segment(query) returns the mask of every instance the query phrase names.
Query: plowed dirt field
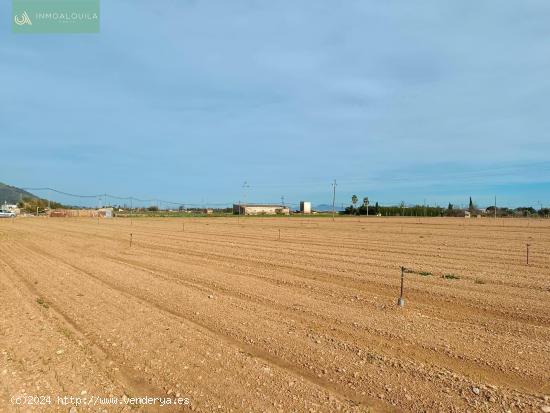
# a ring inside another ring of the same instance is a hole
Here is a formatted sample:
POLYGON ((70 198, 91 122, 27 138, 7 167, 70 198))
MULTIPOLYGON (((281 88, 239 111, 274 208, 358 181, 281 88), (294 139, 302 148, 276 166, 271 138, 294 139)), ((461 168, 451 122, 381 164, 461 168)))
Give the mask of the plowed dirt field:
POLYGON ((238 412, 427 411, 455 412, 473 411, 550 411, 550 318, 550 220, 497 219, 393 218, 265 218, 132 219, 26 218, 0 220, 0 411, 113 411, 229 411, 238 412), (184 405, 133 404, 126 401, 144 396, 187 400, 184 405), (405 307, 397 307, 401 265, 407 268, 404 280, 405 307), (76 406, 59 401, 58 397, 75 396, 96 404, 76 406), (50 396, 31 405, 13 396, 50 396), (120 402, 116 405, 106 403, 107 397, 120 402))

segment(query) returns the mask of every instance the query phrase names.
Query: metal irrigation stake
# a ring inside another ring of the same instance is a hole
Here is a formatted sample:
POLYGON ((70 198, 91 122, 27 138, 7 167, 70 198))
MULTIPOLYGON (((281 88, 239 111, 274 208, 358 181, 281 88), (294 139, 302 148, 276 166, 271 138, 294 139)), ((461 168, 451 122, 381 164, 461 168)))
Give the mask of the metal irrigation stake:
POLYGON ((404 283, 404 277, 405 267, 401 266, 401 279, 400 292, 400 296, 398 299, 397 303, 399 307, 404 307, 405 303, 405 301, 403 297, 404 283))

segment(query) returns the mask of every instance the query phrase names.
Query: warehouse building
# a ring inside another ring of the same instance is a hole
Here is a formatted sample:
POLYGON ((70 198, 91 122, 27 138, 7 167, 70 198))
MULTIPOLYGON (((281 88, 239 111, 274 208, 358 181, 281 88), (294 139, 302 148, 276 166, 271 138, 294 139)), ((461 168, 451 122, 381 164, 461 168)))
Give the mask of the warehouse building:
POLYGON ((289 215, 290 213, 289 208, 283 205, 265 204, 233 204, 233 213, 240 215, 289 215))

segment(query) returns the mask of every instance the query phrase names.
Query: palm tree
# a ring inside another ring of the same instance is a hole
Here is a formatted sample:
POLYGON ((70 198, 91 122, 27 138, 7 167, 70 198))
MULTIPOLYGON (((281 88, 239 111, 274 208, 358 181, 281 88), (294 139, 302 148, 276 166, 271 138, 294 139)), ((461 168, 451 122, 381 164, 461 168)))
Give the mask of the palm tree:
POLYGON ((366 208, 366 214, 368 217, 369 213, 368 207, 369 205, 369 201, 368 197, 364 197, 363 200, 363 204, 366 208))
POLYGON ((358 197, 355 195, 353 195, 352 198, 352 205, 353 203, 352 211, 350 212, 354 213, 355 209, 355 206, 358 200, 358 197))

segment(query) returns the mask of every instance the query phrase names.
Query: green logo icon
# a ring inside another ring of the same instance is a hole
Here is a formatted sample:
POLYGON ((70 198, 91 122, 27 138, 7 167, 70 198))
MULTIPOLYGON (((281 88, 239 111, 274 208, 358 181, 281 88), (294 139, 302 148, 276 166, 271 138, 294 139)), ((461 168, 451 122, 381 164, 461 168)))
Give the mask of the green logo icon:
POLYGON ((15 15, 14 18, 14 22, 18 25, 20 26, 25 25, 32 25, 32 23, 26 11, 25 10, 21 16, 15 15))

